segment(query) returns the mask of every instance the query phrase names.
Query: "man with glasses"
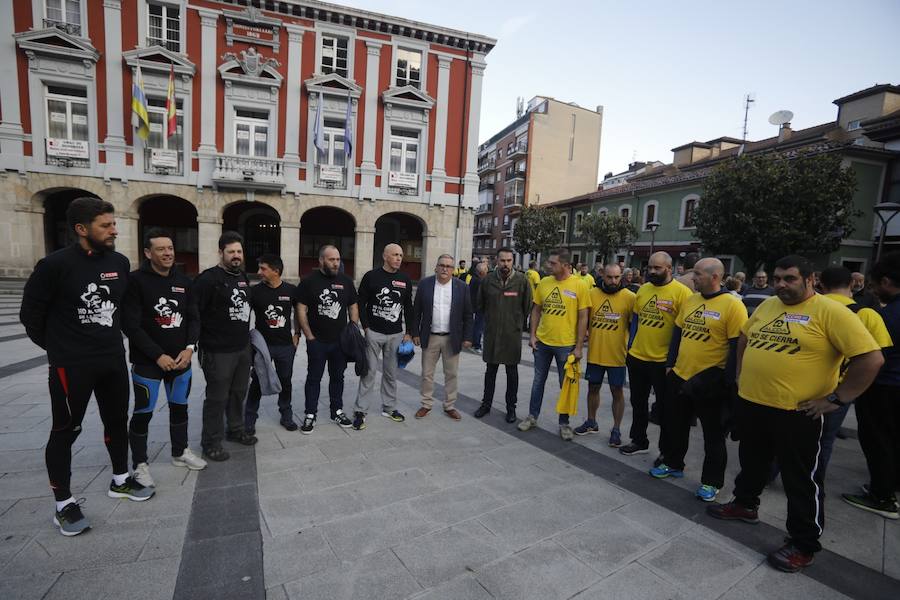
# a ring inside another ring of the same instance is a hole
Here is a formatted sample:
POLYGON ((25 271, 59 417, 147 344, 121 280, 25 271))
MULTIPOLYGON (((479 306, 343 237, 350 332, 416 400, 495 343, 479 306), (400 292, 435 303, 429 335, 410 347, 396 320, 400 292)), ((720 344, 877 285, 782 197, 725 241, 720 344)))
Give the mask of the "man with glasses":
POLYGON ((764 301, 775 294, 774 288, 768 286, 768 278, 767 273, 761 269, 754 274, 752 285, 744 292, 743 299, 745 306, 747 307, 748 315, 752 315, 753 311, 764 301))

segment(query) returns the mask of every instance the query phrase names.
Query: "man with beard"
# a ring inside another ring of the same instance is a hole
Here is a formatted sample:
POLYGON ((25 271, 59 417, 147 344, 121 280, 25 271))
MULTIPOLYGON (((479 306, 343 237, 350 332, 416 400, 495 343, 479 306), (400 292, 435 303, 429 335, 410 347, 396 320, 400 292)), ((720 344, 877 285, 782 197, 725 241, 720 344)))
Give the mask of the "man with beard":
POLYGON ((117 233, 113 204, 96 198, 78 198, 71 202, 66 212, 68 231, 77 235, 77 242, 40 260, 25 285, 19 317, 30 339, 47 352, 52 425, 45 455, 50 484, 56 503, 54 522, 65 537, 78 535, 90 527, 70 489, 72 446, 82 431, 81 426, 91 395, 95 395, 104 430, 104 439, 112 465, 112 479, 107 493, 109 497, 143 501, 154 495, 153 489, 145 487, 129 475, 127 422, 129 400, 128 375, 120 324, 121 306, 128 279, 129 260, 114 250, 117 233))
POLYGON ((348 325, 348 315, 353 326, 359 326, 359 319, 356 290, 352 280, 338 271, 341 260, 339 249, 332 245, 323 245, 319 252, 319 268, 301 281, 295 292, 293 300, 299 324, 306 338, 308 361, 308 372, 304 390, 305 396, 305 417, 300 429, 302 434, 311 434, 315 426, 318 409, 321 382, 327 363, 329 383, 330 419, 340 427, 349 429, 353 423, 343 411, 344 374, 347 364, 347 359, 340 345, 341 334, 348 325))
POLYGON ((505 366, 507 378, 506 391, 506 423, 515 423, 518 382, 517 365, 521 359, 521 325, 532 304, 531 286, 524 275, 513 271, 513 251, 506 246, 497 251, 498 267, 483 279, 475 298, 476 315, 481 313, 486 322, 483 359, 487 366, 484 381, 484 393, 481 405, 473 415, 479 419, 489 412, 492 405, 498 369, 501 364, 505 366))
MULTIPOLYGON (((650 450, 647 432, 650 416, 648 408, 651 387, 656 399, 654 406, 654 422, 661 423, 658 415, 664 399, 666 371, 665 365, 676 317, 683 303, 692 293, 687 287, 673 279, 671 256, 665 252, 657 252, 650 257, 648 268, 647 282, 640 287, 635 297, 635 310, 631 326, 637 328, 626 360, 631 388, 632 424, 630 430, 631 443, 618 449, 624 455, 644 454, 650 450)), ((664 451, 662 431, 660 438, 661 457, 664 451)))
POLYGON ((365 429, 365 420, 375 388, 377 373, 376 365, 380 356, 382 367, 381 396, 381 415, 396 422, 405 422, 405 417, 397 408, 397 386, 396 382, 397 350, 402 342, 410 341, 413 309, 412 298, 412 282, 408 275, 400 271, 403 259, 403 251, 399 244, 385 245, 383 252, 383 265, 366 273, 363 277, 358 292, 360 321, 365 332, 369 368, 367 374, 361 378, 354 407, 353 430, 365 429))
POLYGON ((853 300, 859 305, 863 307, 874 308, 878 308, 880 304, 879 300, 873 292, 867 288, 865 274, 858 272, 853 272, 851 275, 852 280, 851 289, 853 300))
POLYGON ((230 454, 221 447, 223 438, 244 445, 254 445, 258 440, 244 429, 244 399, 248 391, 251 354, 249 339, 249 325, 251 310, 249 299, 249 281, 244 271, 243 238, 234 231, 225 231, 218 240, 220 263, 202 272, 195 281, 193 298, 201 318, 200 344, 200 362, 206 381, 201 442, 204 456, 216 462, 227 460, 230 454), (227 421, 227 435, 224 430, 223 418, 227 421))
POLYGON ((811 564, 821 547, 819 540, 824 528, 824 491, 819 459, 824 415, 853 400, 869 387, 884 362, 880 348, 857 316, 840 303, 814 293, 811 262, 801 256, 787 256, 775 263, 774 278, 776 296, 762 303, 744 325, 738 344, 738 370, 739 396, 736 419, 740 429, 739 454, 741 469, 735 480, 734 499, 726 504, 713 504, 706 509, 715 518, 757 523, 760 496, 768 481, 772 463, 777 459, 787 501, 787 544, 767 556, 771 566, 786 572, 796 572, 811 564), (845 356, 850 362, 839 384, 840 367, 845 356))
POLYGON ((664 405, 665 462, 650 469, 650 475, 658 479, 683 476, 684 458, 688 448, 692 417, 697 414, 703 429, 705 455, 700 486, 695 495, 706 503, 713 501, 724 484, 727 456, 723 416, 730 403, 736 365, 736 349, 742 326, 747 321, 747 312, 743 303, 721 286, 725 266, 717 258, 703 258, 693 266, 692 273, 697 291, 685 301, 676 318, 667 363, 666 397, 664 405))
POLYGON ((612 411, 614 422, 608 443, 609 447, 621 447, 620 428, 624 412, 624 387, 626 372, 626 356, 629 328, 634 308, 635 294, 622 285, 622 271, 618 264, 610 263, 604 270, 598 286, 591 289, 591 305, 594 312, 588 328, 588 357, 585 378, 589 382, 588 401, 588 418, 574 432, 577 436, 600 432, 596 417, 600 402, 600 393, 604 376, 608 377, 609 388, 613 398, 612 411))
POLYGON ((172 463, 195 471, 207 467, 206 461, 195 455, 188 446, 188 400, 192 378, 191 363, 200 331, 200 320, 191 303, 191 279, 174 269, 175 253, 172 237, 160 229, 154 228, 144 233, 144 259, 140 269, 130 274, 123 311, 123 330, 129 339, 133 386, 135 397, 134 411, 129 426, 129 437, 135 478, 144 486, 151 487, 155 485, 149 469, 147 452, 148 430, 162 385, 167 395, 172 463))

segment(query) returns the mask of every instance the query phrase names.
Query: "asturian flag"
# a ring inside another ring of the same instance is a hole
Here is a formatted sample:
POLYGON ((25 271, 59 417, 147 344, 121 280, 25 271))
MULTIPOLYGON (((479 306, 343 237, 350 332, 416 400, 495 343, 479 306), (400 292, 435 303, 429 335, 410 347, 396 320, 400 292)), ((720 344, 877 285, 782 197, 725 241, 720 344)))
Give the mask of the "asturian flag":
POLYGON ((174 63, 171 67, 167 91, 166 108, 166 120, 167 124, 166 131, 166 137, 168 138, 176 134, 177 125, 176 114, 175 83, 174 63))
POLYGON ((145 142, 148 138, 149 134, 149 120, 146 97, 144 92, 143 81, 139 62, 132 88, 132 126, 137 129, 138 134, 145 142))

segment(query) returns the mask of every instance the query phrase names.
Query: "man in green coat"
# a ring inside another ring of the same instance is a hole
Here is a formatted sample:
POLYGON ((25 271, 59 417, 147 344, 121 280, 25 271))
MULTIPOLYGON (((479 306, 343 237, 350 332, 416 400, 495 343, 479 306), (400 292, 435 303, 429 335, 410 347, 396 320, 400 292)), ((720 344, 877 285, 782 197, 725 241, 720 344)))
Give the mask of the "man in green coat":
POLYGON ((487 366, 482 404, 473 415, 479 419, 491 411, 497 374, 500 364, 505 365, 507 376, 506 405, 507 409, 506 423, 516 422, 516 405, 518 385, 517 366, 521 358, 522 338, 522 324, 532 305, 532 290, 527 278, 523 274, 513 270, 513 251, 503 246, 497 252, 497 268, 484 277, 473 302, 478 312, 484 313, 485 325, 483 340, 483 359, 487 366))

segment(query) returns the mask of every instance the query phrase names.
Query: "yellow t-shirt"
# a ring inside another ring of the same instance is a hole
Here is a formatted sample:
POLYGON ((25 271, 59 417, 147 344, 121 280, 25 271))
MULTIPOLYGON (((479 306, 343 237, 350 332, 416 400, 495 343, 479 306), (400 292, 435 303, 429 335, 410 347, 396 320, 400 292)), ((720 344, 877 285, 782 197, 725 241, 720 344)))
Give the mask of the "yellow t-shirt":
POLYGON ((799 402, 821 398, 834 391, 838 383, 839 370, 843 357, 852 357, 878 350, 879 346, 857 316, 843 305, 827 297, 815 295, 799 304, 786 305, 776 296, 767 299, 757 307, 742 329, 742 333, 747 337, 747 345, 743 355, 739 385, 739 395, 752 402, 786 410, 796 410, 799 402))
POLYGON ((674 368, 676 375, 685 380, 711 367, 725 368, 729 351, 729 340, 738 338, 741 332, 741 328, 748 319, 747 310, 742 300, 726 292, 709 299, 705 298, 698 292, 689 297, 684 303, 676 318, 676 324, 682 331, 678 354, 674 368))
POLYGON ((564 281, 559 281, 551 275, 540 280, 533 297, 533 303, 541 306, 542 312, 536 335, 538 340, 549 346, 572 346, 576 345, 578 310, 592 307, 588 288, 581 279, 570 275, 564 281))
POLYGON ((639 319, 637 331, 629 354, 641 360, 652 362, 662 362, 666 360, 676 317, 682 305, 692 293, 690 289, 673 279, 667 285, 657 286, 651 283, 645 283, 638 290, 635 301, 635 312, 639 319))
POLYGON ((541 279, 539 274, 536 270, 530 269, 525 273, 531 285, 534 292, 535 288, 536 289, 541 279))
POLYGON ((625 366, 626 353, 629 330, 636 295, 625 287, 611 296, 598 287, 590 289, 591 304, 593 313, 589 324, 588 363, 609 367, 625 366))
MULTIPOLYGON (((868 307, 863 307, 856 313, 858 317, 880 347, 885 348, 893 346, 893 341, 880 314, 868 307)), ((830 298, 846 306, 856 303, 853 299, 839 294, 825 294, 825 297, 830 298)))
POLYGON ((594 287, 596 283, 594 277, 589 273, 583 275, 579 275, 580 278, 588 285, 589 289, 594 287))

